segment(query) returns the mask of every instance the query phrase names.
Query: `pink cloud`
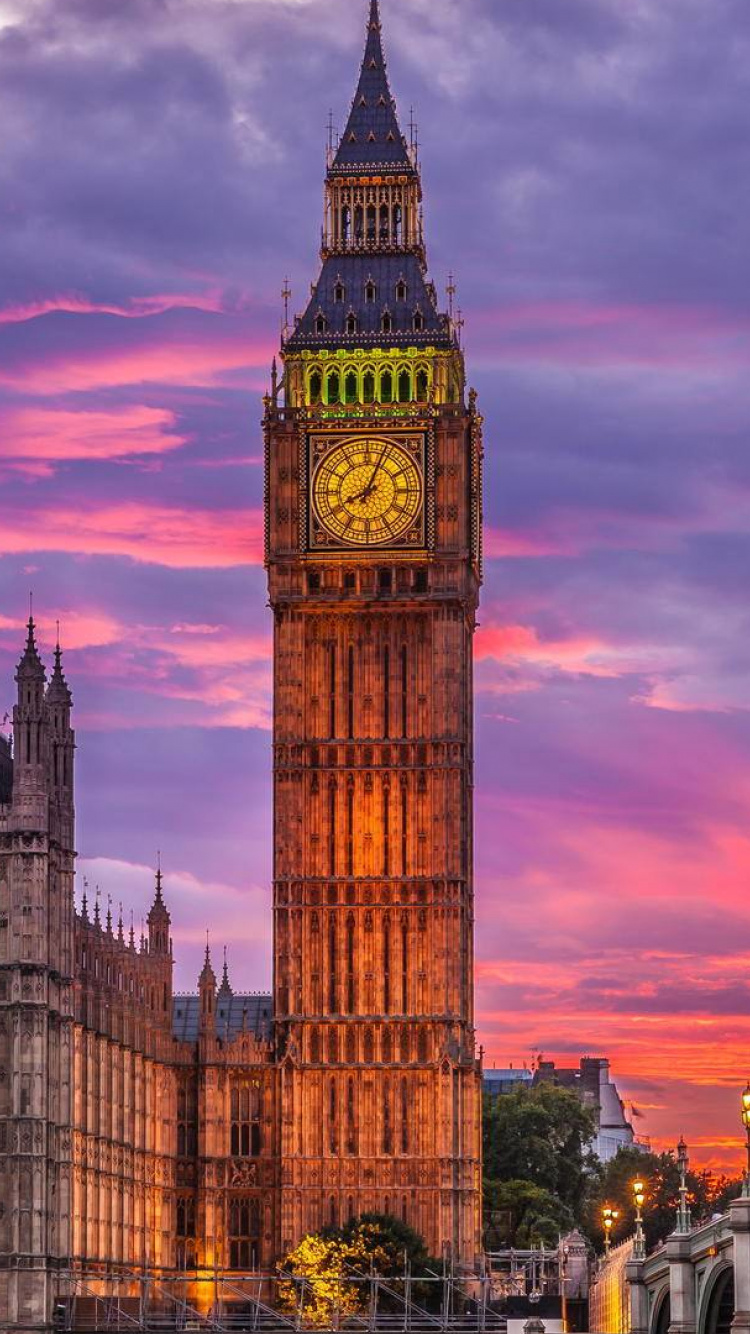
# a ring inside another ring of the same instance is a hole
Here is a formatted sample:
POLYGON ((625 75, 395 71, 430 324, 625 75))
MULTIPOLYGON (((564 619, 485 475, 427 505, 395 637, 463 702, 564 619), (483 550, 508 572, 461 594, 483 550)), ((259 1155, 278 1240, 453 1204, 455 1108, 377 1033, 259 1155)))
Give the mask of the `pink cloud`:
POLYGON ((174 432, 175 416, 171 411, 134 405, 115 409, 75 411, 28 407, 9 409, 0 415, 0 429, 6 441, 4 449, 9 458, 35 460, 34 468, 43 460, 101 460, 122 458, 135 455, 159 454, 179 448, 185 440, 174 432))
POLYGON ((173 568, 227 568, 238 565, 262 563, 263 517, 257 510, 210 511, 126 502, 75 510, 54 507, 30 509, 0 508, 0 552, 8 554, 57 551, 87 555, 107 555, 128 557, 136 561, 160 564, 173 568))

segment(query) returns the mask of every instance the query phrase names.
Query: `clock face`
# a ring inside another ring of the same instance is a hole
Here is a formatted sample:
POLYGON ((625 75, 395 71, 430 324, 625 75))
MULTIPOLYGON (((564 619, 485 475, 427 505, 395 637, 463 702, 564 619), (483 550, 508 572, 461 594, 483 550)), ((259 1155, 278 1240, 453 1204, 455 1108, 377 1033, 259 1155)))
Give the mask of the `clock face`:
POLYGON ((315 519, 328 538, 343 544, 364 547, 389 545, 397 542, 415 530, 421 518, 423 503, 423 487, 420 460, 404 443, 388 438, 360 436, 340 440, 325 453, 315 469, 312 479, 312 500, 315 519))

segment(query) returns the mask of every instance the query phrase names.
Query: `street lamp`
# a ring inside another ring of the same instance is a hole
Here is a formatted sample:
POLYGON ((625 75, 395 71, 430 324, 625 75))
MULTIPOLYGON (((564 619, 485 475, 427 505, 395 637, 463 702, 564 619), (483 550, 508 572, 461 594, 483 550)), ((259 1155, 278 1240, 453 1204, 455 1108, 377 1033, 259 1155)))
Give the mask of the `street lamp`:
POLYGON ((679 1192, 680 1202, 677 1214, 677 1233, 689 1233, 691 1225, 691 1217, 687 1202, 687 1188, 686 1177, 689 1165, 688 1148, 682 1136, 677 1146, 677 1163, 680 1175, 680 1185, 679 1192))
POLYGON ((611 1244, 611 1232, 616 1223, 619 1218, 619 1210, 608 1205, 602 1206, 602 1217, 604 1229, 604 1236, 605 1256, 608 1256, 611 1244))
POLYGON ((750 1080, 742 1095, 742 1121, 746 1131, 746 1153, 745 1194, 750 1194, 750 1080))
POLYGON ((633 1255, 635 1259, 645 1259, 645 1241, 643 1229, 643 1221, 642 1210, 645 1199, 645 1185, 641 1179, 637 1179, 632 1186, 635 1210, 636 1233, 635 1237, 633 1255))

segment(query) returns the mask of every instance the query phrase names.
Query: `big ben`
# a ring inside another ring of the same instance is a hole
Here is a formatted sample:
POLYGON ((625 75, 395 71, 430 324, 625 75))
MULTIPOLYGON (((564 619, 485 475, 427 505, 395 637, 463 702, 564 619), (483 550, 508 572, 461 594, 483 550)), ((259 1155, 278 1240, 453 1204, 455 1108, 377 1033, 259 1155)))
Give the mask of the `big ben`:
POLYGON ((472 643, 481 578, 481 418, 466 385, 459 330, 451 312, 442 313, 426 268, 419 159, 401 131, 386 72, 378 0, 371 0, 364 60, 345 132, 328 153, 321 270, 305 312, 284 330, 281 371, 266 402, 266 555, 274 629, 274 1024, 279 1067, 280 1251, 285 1251, 306 1233, 370 1212, 400 1216, 422 1234, 431 1253, 472 1264, 480 1246, 480 1078, 474 1035, 472 831, 473 747, 472 643))

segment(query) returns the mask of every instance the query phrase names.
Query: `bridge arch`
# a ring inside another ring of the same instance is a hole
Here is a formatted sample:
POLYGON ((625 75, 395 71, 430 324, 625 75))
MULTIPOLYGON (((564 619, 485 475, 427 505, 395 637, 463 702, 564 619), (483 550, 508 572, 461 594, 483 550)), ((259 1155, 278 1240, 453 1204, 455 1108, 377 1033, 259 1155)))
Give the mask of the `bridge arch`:
POLYGON ((650 1334, 668 1334, 671 1318, 671 1304, 669 1283, 666 1283, 658 1292, 654 1301, 650 1326, 650 1334))
POLYGON ((697 1325, 697 1334, 730 1334, 731 1326, 734 1315, 735 1301, 734 1269, 732 1263, 722 1260, 707 1273, 700 1302, 697 1325))

